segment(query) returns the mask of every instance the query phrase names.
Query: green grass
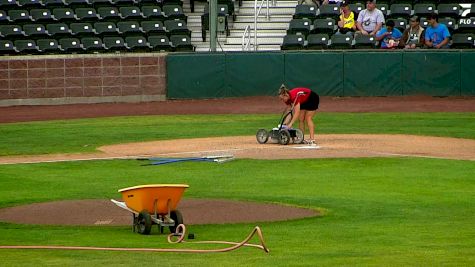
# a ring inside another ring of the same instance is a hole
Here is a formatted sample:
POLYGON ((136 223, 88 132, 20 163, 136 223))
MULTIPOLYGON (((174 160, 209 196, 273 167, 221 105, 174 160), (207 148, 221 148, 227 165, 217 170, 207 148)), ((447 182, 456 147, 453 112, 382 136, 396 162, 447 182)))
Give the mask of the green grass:
MULTIPOLYGON (((0 208, 31 203, 68 199, 104 199, 120 197, 116 189, 140 184, 155 183, 186 183, 190 185, 184 196, 188 198, 220 198, 280 203, 324 210, 325 216, 284 222, 260 223, 271 253, 267 254, 252 248, 244 248, 230 253, 218 254, 170 254, 127 252, 0 250, 1 266, 289 266, 475 266, 475 175, 475 163, 471 161, 412 158, 364 158, 359 159, 256 160, 237 160, 221 164, 202 162, 190 162, 144 167, 140 161, 122 160, 30 164, 0 165, 0 208)), ((153 140, 211 136, 253 135, 258 128, 270 128, 277 123, 279 115, 195 115, 181 116, 124 117, 8 124, 0 125, 0 155, 12 155, 75 152, 90 152, 100 145, 153 140)), ((319 113, 316 118, 319 133, 380 133, 428 135, 475 139, 474 113, 319 113)), ((0 245, 56 245, 122 247, 177 247, 166 242, 165 236, 158 235, 156 229, 150 237, 132 233, 129 226, 115 227, 99 226, 93 227, 24 225, 0 223, 0 245)), ((199 240, 222 240, 239 241, 245 237, 255 224, 229 224, 225 225, 197 225, 189 227, 199 240)), ((183 244, 178 247, 191 248, 216 247, 190 244, 183 244)))
MULTIPOLYGON (((105 199, 119 196, 117 189, 138 184, 155 183, 187 183, 191 186, 184 195, 188 198, 222 198, 282 203, 326 210, 325 216, 287 222, 261 223, 267 243, 271 250, 270 256, 254 249, 246 248, 230 253, 206 255, 67 251, 36 251, 2 250, 0 254, 4 265, 55 265, 60 266, 132 265, 142 261, 152 265, 162 261, 164 265, 197 266, 313 266, 317 265, 330 266, 380 266, 473 265, 475 261, 475 237, 473 205, 475 201, 475 166, 474 162, 434 159, 375 158, 369 159, 247 160, 237 160, 223 164, 190 162, 149 167, 140 166, 144 162, 129 160, 10 165, 0 167, 0 207, 62 199, 105 199)), ((26 244, 125 247, 176 247, 166 243, 165 237, 155 233, 151 236, 143 236, 132 233, 129 227, 80 227, 16 225, 3 223, 0 227, 0 244, 26 244)), ((189 226, 199 240, 231 240, 238 241, 246 236, 255 224, 189 226)), ((179 247, 195 248, 204 246, 187 244, 179 247)))
MULTIPOLYGON (((40 122, 0 124, 0 156, 11 155, 42 154, 76 152, 90 152, 95 150, 98 146, 119 143, 184 138, 241 135, 253 135, 260 128, 272 128, 278 123, 279 115, 184 115, 176 116, 121 117, 40 122)), ((475 113, 318 113, 316 119, 317 133, 364 133, 409 134, 439 136, 445 136, 475 139, 475 113)))

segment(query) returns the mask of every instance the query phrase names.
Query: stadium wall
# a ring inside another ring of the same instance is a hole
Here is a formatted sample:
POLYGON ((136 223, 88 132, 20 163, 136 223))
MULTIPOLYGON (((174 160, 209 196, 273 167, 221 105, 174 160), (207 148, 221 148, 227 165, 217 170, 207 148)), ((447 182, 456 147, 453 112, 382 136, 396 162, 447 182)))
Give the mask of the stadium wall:
POLYGON ((312 88, 322 95, 333 96, 383 96, 418 95, 445 96, 475 96, 475 51, 461 50, 432 51, 428 50, 363 51, 359 50, 347 51, 330 51, 303 51, 252 53, 247 52, 203 54, 196 53, 184 54, 170 54, 167 58, 167 97, 180 99, 185 98, 205 98, 268 95, 274 95, 282 82, 291 87, 302 86, 312 88))
POLYGON ((87 103, 122 102, 139 102, 165 100, 166 96, 166 54, 160 53, 145 53, 143 54, 104 54, 70 55, 28 56, 0 57, 0 106, 23 105, 41 105, 87 103))

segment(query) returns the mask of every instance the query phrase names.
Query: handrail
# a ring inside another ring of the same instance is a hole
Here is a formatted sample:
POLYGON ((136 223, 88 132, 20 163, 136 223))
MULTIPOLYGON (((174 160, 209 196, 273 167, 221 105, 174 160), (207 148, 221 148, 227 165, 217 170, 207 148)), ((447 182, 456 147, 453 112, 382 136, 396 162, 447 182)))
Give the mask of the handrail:
POLYGON ((247 25, 245 29, 244 33, 242 37, 242 50, 244 51, 249 50, 250 43, 251 39, 250 32, 250 25, 247 25))
MULTIPOLYGON (((255 0, 254 7, 255 12, 254 13, 254 50, 257 50, 257 45, 258 47, 257 40, 257 19, 260 15, 261 10, 264 5, 265 2, 266 6, 266 19, 268 20, 270 19, 269 6, 269 0, 261 0, 261 1, 258 9, 258 5, 257 0, 255 0)), ((242 40, 243 49, 249 49, 250 43, 250 25, 247 25, 243 34, 243 42, 242 40), (247 44, 245 44, 245 43, 247 39, 247 44), (248 36, 246 40, 246 35, 248 36)), ((276 1, 277 0, 271 0, 273 6, 274 5, 275 7, 276 1)))

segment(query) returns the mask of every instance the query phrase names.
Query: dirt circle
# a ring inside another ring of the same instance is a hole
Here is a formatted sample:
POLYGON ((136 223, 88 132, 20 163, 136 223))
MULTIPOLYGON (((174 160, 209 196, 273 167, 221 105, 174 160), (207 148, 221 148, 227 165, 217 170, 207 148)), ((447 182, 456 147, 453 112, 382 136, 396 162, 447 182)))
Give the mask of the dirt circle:
MULTIPOLYGON (((30 224, 53 225, 132 225, 132 218, 131 213, 117 206, 108 200, 71 200, 67 201, 61 201, 32 204, 2 209, 0 211, 0 221, 14 223, 30 224)), ((215 199, 182 199, 177 208, 182 213, 185 224, 189 225, 262 222, 279 221, 301 218, 319 216, 319 212, 311 209, 300 208, 275 204, 215 199)))

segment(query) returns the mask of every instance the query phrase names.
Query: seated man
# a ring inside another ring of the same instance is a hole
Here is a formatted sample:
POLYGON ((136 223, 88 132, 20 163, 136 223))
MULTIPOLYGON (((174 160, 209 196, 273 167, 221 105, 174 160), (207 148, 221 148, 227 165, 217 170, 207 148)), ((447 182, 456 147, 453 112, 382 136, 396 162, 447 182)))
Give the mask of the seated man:
POLYGON ((376 33, 376 38, 381 44, 381 48, 385 49, 389 49, 391 48, 393 49, 398 47, 399 41, 402 36, 402 34, 398 29, 394 27, 395 25, 394 21, 392 20, 388 20, 385 27, 376 33))
POLYGON ((376 0, 369 0, 365 3, 367 8, 361 11, 358 16, 357 23, 357 28, 361 34, 366 35, 374 35, 381 29, 382 25, 385 21, 382 11, 376 8, 376 0))
POLYGON ((340 19, 338 22, 338 29, 337 33, 346 34, 350 34, 356 30, 356 26, 354 17, 354 13, 351 11, 347 2, 342 2, 340 10, 340 19))
POLYGON ((424 32, 424 28, 420 26, 420 19, 418 16, 414 16, 412 17, 411 17, 409 22, 410 26, 403 32, 403 35, 399 44, 400 48, 411 49, 417 48, 423 46, 425 42, 424 32))
POLYGON ((438 23, 438 15, 435 13, 431 13, 427 19, 429 25, 425 31, 425 43, 426 47, 438 49, 443 48, 449 48, 449 42, 450 34, 448 29, 446 25, 438 23))

